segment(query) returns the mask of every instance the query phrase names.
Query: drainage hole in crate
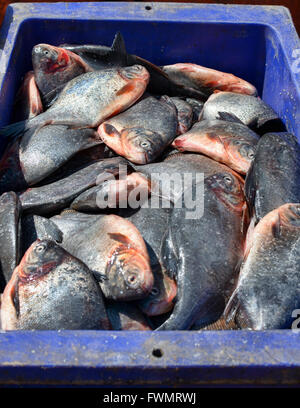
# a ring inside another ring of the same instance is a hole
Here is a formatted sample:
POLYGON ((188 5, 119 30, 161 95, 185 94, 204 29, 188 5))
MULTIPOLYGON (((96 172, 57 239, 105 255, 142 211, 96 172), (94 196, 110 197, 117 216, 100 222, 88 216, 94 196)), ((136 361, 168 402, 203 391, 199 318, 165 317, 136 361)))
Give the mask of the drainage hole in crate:
POLYGON ((151 10, 153 8, 150 6, 145 6, 146 11, 147 10, 151 10))
POLYGON ((161 349, 153 349, 152 354, 154 357, 161 358, 163 355, 163 353, 161 349))

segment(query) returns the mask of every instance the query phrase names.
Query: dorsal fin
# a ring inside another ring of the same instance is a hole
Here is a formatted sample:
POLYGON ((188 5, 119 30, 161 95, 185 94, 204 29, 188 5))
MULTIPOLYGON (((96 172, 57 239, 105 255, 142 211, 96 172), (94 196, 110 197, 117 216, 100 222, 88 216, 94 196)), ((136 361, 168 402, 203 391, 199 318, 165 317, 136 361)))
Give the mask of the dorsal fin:
POLYGON ((246 126, 236 115, 232 113, 224 112, 219 111, 218 113, 219 117, 216 119, 218 119, 230 122, 242 124, 242 125, 246 126))
POLYGON ((118 31, 115 36, 111 47, 111 50, 117 52, 117 53, 126 54, 126 48, 124 39, 121 33, 118 31))

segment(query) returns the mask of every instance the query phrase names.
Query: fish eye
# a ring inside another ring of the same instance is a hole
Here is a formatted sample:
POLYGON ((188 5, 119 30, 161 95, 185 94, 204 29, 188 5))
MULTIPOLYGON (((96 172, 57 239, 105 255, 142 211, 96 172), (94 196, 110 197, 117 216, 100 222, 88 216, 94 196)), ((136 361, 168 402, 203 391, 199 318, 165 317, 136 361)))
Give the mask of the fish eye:
POLYGON ((141 147, 146 148, 150 147, 150 143, 146 141, 142 141, 140 144, 141 147))
POLYGON ((253 159, 255 156, 254 152, 250 151, 248 154, 248 157, 251 159, 253 159))
POLYGON ((233 181, 232 182, 232 178, 228 175, 225 175, 223 178, 223 179, 227 185, 231 185, 233 181))
POLYGON ((130 285, 135 286, 138 280, 138 279, 137 275, 133 274, 129 274, 127 278, 127 283, 130 285))
POLYGON ((159 293, 159 289, 155 287, 153 287, 150 293, 150 295, 155 296, 157 296, 159 293))
POLYGON ((46 248, 46 245, 44 244, 40 244, 36 246, 35 251, 35 252, 40 254, 44 252, 46 248))
POLYGON ((44 53, 47 57, 49 54, 48 50, 45 50, 44 53))

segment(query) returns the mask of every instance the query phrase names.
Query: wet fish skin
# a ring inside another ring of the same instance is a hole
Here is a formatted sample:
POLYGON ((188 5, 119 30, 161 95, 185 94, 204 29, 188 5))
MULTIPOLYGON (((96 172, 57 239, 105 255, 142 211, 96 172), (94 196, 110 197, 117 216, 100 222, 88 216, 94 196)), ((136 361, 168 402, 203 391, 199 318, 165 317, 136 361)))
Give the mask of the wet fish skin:
POLYGON ((148 96, 141 100, 124 112, 109 119, 100 125, 98 132, 104 143, 116 152, 116 153, 125 157, 133 163, 143 164, 151 162, 156 159, 161 152, 172 142, 176 135, 177 125, 177 112, 174 104, 167 95, 158 100, 152 96, 148 96))
POLYGON ((185 98, 186 102, 192 107, 193 113, 192 124, 193 124, 199 121, 200 116, 204 105, 204 102, 202 102, 196 99, 190 98, 185 98))
POLYGON ((47 177, 65 163, 73 156, 80 151, 97 145, 103 143, 94 129, 70 129, 66 126, 60 125, 49 125, 41 128, 37 128, 31 129, 23 135, 20 143, 19 154, 19 158, 25 179, 28 185, 33 185, 47 177))
POLYGON ((8 192, 0 195, 0 269, 0 293, 3 291, 4 287, 10 279, 15 268, 19 262, 20 254, 20 226, 21 208, 18 197, 15 192, 8 192))
POLYGON ((139 330, 146 331, 151 329, 145 318, 136 306, 131 303, 125 302, 110 302, 107 307, 107 313, 111 323, 113 330, 139 330))
POLYGON ((178 125, 177 133, 178 135, 186 133, 191 127, 192 126, 193 114, 193 110, 190 104, 183 100, 183 99, 176 97, 172 97, 171 99, 172 101, 175 105, 177 109, 178 125))
POLYGON ((130 198, 130 194, 136 189, 139 200, 140 202, 145 196, 147 198, 150 192, 149 180, 143 175, 137 172, 133 172, 125 177, 119 174, 119 178, 110 180, 93 187, 80 194, 72 203, 70 207, 75 210, 86 212, 84 211, 98 212, 106 208, 126 208, 128 205, 128 199, 130 198), (109 200, 111 196, 112 201, 109 200))
POLYGON ((54 242, 47 240, 36 240, 25 254, 19 266, 15 269, 12 277, 5 289, 2 301, 1 313, 2 329, 7 330, 84 330, 107 329, 109 325, 101 291, 95 280, 86 265, 68 253, 54 242))
POLYGON ((17 93, 15 102, 13 110, 13 122, 21 121, 33 118, 43 112, 43 107, 39 91, 36 84, 33 71, 29 71, 25 76, 21 86, 17 93))
POLYGON ((286 203, 296 203, 300 202, 300 191, 299 187, 300 173, 300 146, 295 136, 290 133, 268 133, 263 136, 258 143, 255 158, 245 180, 245 194, 251 210, 251 214, 254 218, 254 224, 260 220, 268 213, 286 203))
POLYGON ((225 164, 234 170, 242 174, 246 174, 255 156, 256 146, 259 138, 257 134, 241 123, 224 121, 226 120, 203 120, 194 124, 192 128, 186 133, 178 137, 173 141, 172 145, 181 151, 189 151, 202 153, 220 162, 225 164))
MULTIPOLYGON (((56 47, 48 44, 38 44, 32 48, 32 63, 34 71, 34 75, 36 83, 41 93, 43 100, 51 91, 53 100, 60 92, 65 84, 74 78, 84 73, 92 71, 92 68, 81 58, 76 54, 70 51, 60 47, 56 47)), ((48 98, 46 105, 48 108, 51 103, 48 98)))
POLYGON ((238 94, 231 92, 219 92, 210 96, 208 100, 204 104, 200 119, 209 119, 211 120, 220 118, 220 112, 226 112, 234 115, 243 123, 260 135, 262 135, 268 132, 278 132, 285 131, 285 126, 274 110, 261 99, 250 95, 238 94))
MULTIPOLYGON (((109 158, 106 152, 105 144, 103 143, 98 145, 97 145, 78 152, 70 159, 53 173, 35 185, 35 187, 39 187, 53 183, 75 173, 76 172, 88 166, 89 165, 104 159, 109 158)), ((113 156, 112 158, 117 156, 113 156)))
POLYGON ((24 212, 39 215, 43 215, 66 208, 76 197, 84 191, 93 186, 98 182, 104 181, 112 174, 117 175, 119 171, 119 165, 122 164, 126 165, 127 163, 125 159, 117 157, 117 158, 99 160, 76 171, 52 183, 38 187, 29 188, 19 196, 22 208, 24 212))
POLYGON ((202 217, 197 219, 185 219, 185 208, 173 208, 169 223, 169 228, 166 245, 162 245, 162 255, 164 264, 167 269, 171 261, 177 266, 175 273, 178 289, 175 305, 171 317, 156 330, 188 330, 196 321, 206 325, 215 322, 220 317, 224 310, 226 300, 230 294, 231 286, 237 273, 237 267, 242 257, 244 237, 242 225, 245 209, 245 201, 242 185, 239 180, 229 172, 221 172, 204 178, 204 213, 202 217))
POLYGON ((227 305, 224 315, 228 321, 234 320, 239 327, 257 330, 291 329, 294 318, 292 312, 300 307, 299 297, 300 267, 299 259, 300 255, 300 204, 287 203, 270 212, 263 218, 259 222, 255 228, 247 247, 236 288, 227 305))
POLYGON ((191 63, 176 63, 178 64, 169 65, 162 67, 163 71, 175 82, 186 86, 201 90, 209 96, 214 90, 226 91, 250 95, 257 96, 257 90, 252 84, 232 74, 223 72, 191 63))
POLYGON ((146 296, 150 293, 153 285, 153 276, 150 265, 149 258, 145 244, 137 228, 130 222, 116 215, 111 214, 107 215, 95 215, 80 213, 73 210, 51 218, 63 233, 63 241, 62 245, 66 250, 86 263, 87 265, 99 279, 100 285, 105 297, 112 300, 125 301, 137 300, 146 296))
POLYGON ((0 135, 4 138, 15 138, 29 129, 36 126, 42 127, 49 124, 58 125, 68 125, 74 128, 95 128, 107 118, 116 114, 128 108, 141 97, 145 90, 149 80, 149 74, 144 67, 137 65, 123 68, 115 68, 94 72, 87 72, 76 77, 67 83, 56 100, 47 111, 30 120, 22 122, 18 122, 0 129, 0 135))
POLYGON ((33 243, 38 239, 42 240, 46 239, 55 241, 57 243, 61 243, 63 239, 63 233, 59 229, 54 222, 47 218, 35 215, 24 215, 21 220, 21 252, 22 256, 33 243))

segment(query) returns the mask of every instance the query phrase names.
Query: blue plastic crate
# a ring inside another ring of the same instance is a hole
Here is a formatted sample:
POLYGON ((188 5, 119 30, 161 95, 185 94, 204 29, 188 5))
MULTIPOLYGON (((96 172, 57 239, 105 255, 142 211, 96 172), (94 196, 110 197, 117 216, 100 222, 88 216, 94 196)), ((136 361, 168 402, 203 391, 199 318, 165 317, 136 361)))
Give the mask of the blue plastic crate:
MULTIPOLYGON (((0 35, 0 85, 0 125, 9 124, 13 100, 23 74, 31 68, 31 48, 38 43, 96 43, 111 45, 115 32, 119 30, 124 36, 129 52, 142 56, 159 65, 180 62, 192 62, 233 73, 253 83, 264 100, 272 106, 285 123, 289 131, 295 133, 300 141, 300 64, 297 60, 300 56, 300 44, 288 10, 282 7, 207 5, 168 3, 87 3, 23 4, 19 3, 8 7, 0 35)), ((300 334, 288 330, 259 332, 241 331, 201 332, 115 332, 87 331, 43 332, 0 332, 0 384, 15 385, 87 385, 92 386, 123 385, 164 385, 175 386, 186 385, 279 384, 300 385, 300 334), (160 349, 161 353, 153 353, 153 349, 160 349)))

